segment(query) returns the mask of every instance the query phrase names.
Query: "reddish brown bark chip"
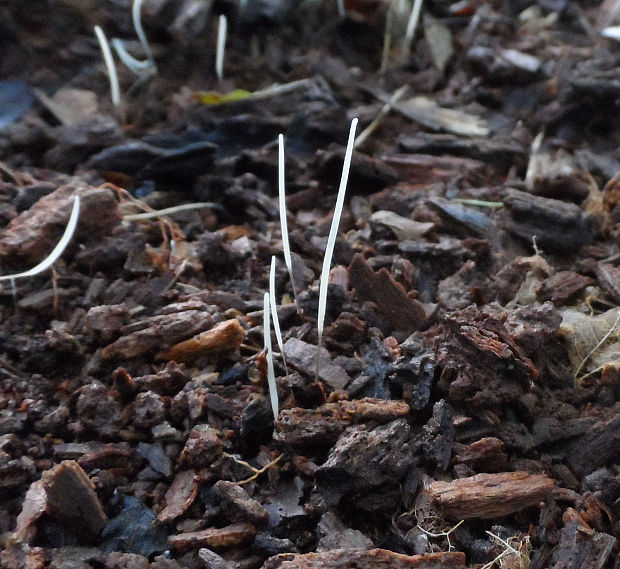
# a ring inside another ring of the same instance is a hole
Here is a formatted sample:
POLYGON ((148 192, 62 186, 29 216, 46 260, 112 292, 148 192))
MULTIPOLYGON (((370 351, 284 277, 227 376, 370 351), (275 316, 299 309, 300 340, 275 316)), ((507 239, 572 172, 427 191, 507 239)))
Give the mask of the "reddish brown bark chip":
POLYGON ((582 275, 573 271, 560 271, 544 281, 541 286, 536 292, 538 300, 542 302, 549 300, 556 306, 562 305, 580 293, 585 288, 595 282, 592 278, 582 275))
POLYGON ((346 401, 340 401, 336 403, 327 403, 316 409, 295 408, 282 410, 275 424, 274 440, 288 445, 299 446, 318 444, 329 446, 335 442, 346 427, 352 424, 368 421, 374 421, 381 424, 387 423, 395 419, 408 415, 410 408, 408 404, 402 401, 383 400, 370 398, 365 398, 360 400, 346 401))
POLYGON ((74 195, 79 191, 81 199, 80 216, 76 232, 78 240, 80 237, 95 238, 108 234, 121 221, 116 201, 111 191, 89 186, 81 182, 60 187, 50 194, 40 199, 30 208, 14 218, 0 234, 0 258, 10 263, 17 259, 20 264, 35 264, 43 260, 53 249, 61 237, 69 219, 73 205, 74 195))
POLYGON ((494 437, 485 437, 466 446, 463 450, 456 453, 456 460, 460 463, 465 464, 471 468, 476 472, 500 472, 506 469, 508 460, 508 456, 503 450, 504 445, 502 441, 494 437))
POLYGON ((191 505, 197 496, 198 486, 198 476, 194 470, 188 470, 177 473, 172 483, 165 494, 165 508, 158 513, 158 520, 165 523, 172 521, 184 513, 191 505))
POLYGON ((245 337, 245 331, 237 319, 231 319, 218 324, 213 328, 185 341, 178 343, 168 350, 157 354, 157 359, 173 360, 181 362, 192 361, 202 356, 213 354, 220 354, 226 352, 233 352, 238 350, 245 337))
POLYGON ((185 551, 204 547, 217 549, 238 546, 251 542, 256 535, 256 531, 253 525, 245 523, 240 523, 227 526, 223 528, 210 528, 198 531, 185 533, 169 536, 169 543, 172 549, 179 551, 185 551))
POLYGON ((422 304, 418 301, 409 298, 404 288, 394 280, 385 268, 375 273, 360 254, 356 254, 349 267, 349 277, 350 287, 355 289, 359 301, 371 301, 376 303, 378 313, 390 331, 412 332, 418 329, 426 319, 426 313, 422 304))
POLYGON ((553 489, 555 482, 545 475, 532 475, 526 472, 519 471, 496 474, 481 474, 448 482, 438 481, 431 483, 428 489, 428 493, 436 502, 443 516, 453 519, 489 519, 501 517, 512 514, 525 508, 535 505, 545 498, 553 489))
POLYGON ((272 557, 265 562, 262 569, 403 569, 413 568, 420 569, 454 569, 465 568, 465 554, 458 552, 444 552, 409 556, 382 549, 363 550, 359 549, 339 549, 318 553, 296 554, 285 553, 272 557))

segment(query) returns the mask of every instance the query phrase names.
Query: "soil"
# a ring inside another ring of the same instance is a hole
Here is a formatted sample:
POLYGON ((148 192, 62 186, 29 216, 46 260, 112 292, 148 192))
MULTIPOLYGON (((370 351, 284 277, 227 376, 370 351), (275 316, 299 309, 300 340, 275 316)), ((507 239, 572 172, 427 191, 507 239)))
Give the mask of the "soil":
POLYGON ((80 218, 67 248, 50 270, 0 282, 0 564, 3 569, 442 567, 618 568, 620 520, 620 61, 617 41, 603 32, 620 24, 618 1, 427 2, 409 47, 405 35, 412 3, 363 0, 336 2, 146 0, 140 12, 156 70, 136 39, 129 0, 7 2, 0 5, 0 263, 2 276, 27 271, 45 259, 62 237, 78 195, 80 218), (358 136, 379 115, 381 120, 355 148, 330 276, 322 345, 318 347, 319 280, 352 118, 359 118, 358 136), (272 255, 275 260, 275 296, 283 343, 272 333, 279 412, 273 417, 262 328, 272 255), (146 63, 137 76, 117 59, 121 102, 113 105, 94 25, 146 63), (285 262, 278 204, 278 133, 284 134, 287 219, 292 257, 292 281, 285 262), (215 64, 218 14, 229 18, 222 78, 217 78, 215 64))

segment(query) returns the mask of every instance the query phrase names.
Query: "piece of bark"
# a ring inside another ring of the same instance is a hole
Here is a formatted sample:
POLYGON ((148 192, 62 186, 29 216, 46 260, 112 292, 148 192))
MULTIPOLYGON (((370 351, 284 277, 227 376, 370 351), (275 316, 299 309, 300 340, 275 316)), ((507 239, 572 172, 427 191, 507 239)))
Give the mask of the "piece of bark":
POLYGON ((238 350, 245 337, 245 331, 237 319, 232 319, 221 322, 211 329, 189 339, 176 344, 166 351, 157 354, 156 359, 162 360, 173 360, 179 362, 190 362, 194 361, 200 357, 210 355, 218 355, 227 352, 233 352, 238 350))
POLYGON ((166 506, 159 513, 157 517, 160 522, 167 523, 179 517, 189 508, 196 498, 198 490, 198 477, 195 470, 187 470, 177 473, 172 483, 165 494, 165 500, 166 506))
POLYGON ((616 415, 608 419, 600 421, 591 426, 588 431, 574 441, 568 446, 566 454, 568 462, 573 471, 580 476, 586 475, 600 467, 614 463, 620 456, 620 416, 616 415))
POLYGON ((290 446, 306 446, 318 444, 324 446, 331 446, 348 425, 370 421, 383 424, 398 418, 407 416, 410 410, 409 405, 402 401, 396 401, 365 398, 363 399, 325 404, 316 409, 295 408, 282 410, 275 423, 274 440, 290 446))
POLYGON ((427 316, 424 307, 419 301, 409 298, 403 287, 393 279, 385 268, 375 273, 365 260, 362 255, 356 254, 348 267, 350 286, 355 289, 358 300, 362 302, 371 301, 375 303, 379 314, 389 332, 397 331, 410 333, 418 329, 425 321, 427 316))
POLYGON ((615 266, 607 263, 598 263, 596 267, 596 272, 597 282, 601 287, 610 297, 615 303, 620 304, 620 267, 615 266))
POLYGON ((500 472, 506 469, 508 461, 508 457, 503 448, 503 442, 495 437, 485 437, 468 445, 461 451, 456 451, 456 462, 468 465, 475 472, 500 472))
POLYGON ((543 302, 550 300, 554 305, 559 306, 574 298, 585 288, 595 282, 589 277, 579 274, 573 271, 561 271, 546 279, 536 292, 537 297, 539 301, 543 302))
MULTIPOLYGON (((316 362, 317 346, 305 342, 296 338, 290 338, 284 345, 284 352, 288 364, 292 367, 311 377, 314 377, 316 366, 316 362)), ((329 353, 325 348, 321 348, 320 357, 319 374, 319 378, 333 389, 338 390, 344 389, 349 382, 350 378, 346 371, 338 365, 332 362, 329 353)))
POLYGON ((348 428, 342 433, 330 452, 327 459, 316 471, 316 479, 327 492, 343 495, 351 491, 359 491, 382 486, 390 482, 397 483, 413 462, 413 454, 409 443, 410 429, 406 419, 401 418, 384 425, 371 429, 363 425, 356 425, 348 428))
POLYGON ((506 516, 535 505, 541 501, 553 490, 554 484, 553 480, 544 475, 534 475, 521 471, 495 474, 478 474, 472 477, 457 479, 451 482, 436 481, 430 484, 427 491, 435 501, 442 515, 451 519, 491 519, 506 516))
POLYGON ((499 140, 495 138, 471 138, 467 139, 449 134, 433 134, 421 132, 414 136, 402 135, 398 137, 398 145, 404 150, 411 153, 418 153, 436 155, 449 155, 473 158, 507 169, 516 161, 522 166, 526 165, 528 151, 523 145, 512 139, 499 140))
POLYGON ((103 360, 134 358, 176 343, 203 331, 212 325, 213 319, 209 313, 201 310, 185 310, 171 314, 163 314, 151 317, 124 327, 121 332, 122 336, 112 343, 102 349, 102 356, 103 360))
POLYGON ((233 547, 243 545, 252 541, 256 535, 256 531, 253 525, 246 523, 238 523, 221 528, 209 528, 193 532, 188 532, 169 536, 169 544, 172 549, 180 552, 204 547, 217 549, 233 547))
POLYGON ((410 556, 383 549, 373 549, 369 550, 357 549, 339 549, 324 552, 300 554, 285 553, 272 557, 265 562, 262 569, 465 569, 465 554, 460 552, 443 552, 410 556))
POLYGON ((198 555, 203 564, 206 569, 233 569, 233 565, 229 562, 216 553, 206 548, 200 548, 198 554, 198 555))
POLYGON ((246 520, 253 524, 260 525, 266 524, 269 518, 269 514, 265 508, 256 500, 250 497, 244 488, 233 482, 223 480, 219 480, 213 487, 213 491, 221 500, 225 510, 226 519, 234 522, 246 520))
POLYGON ((34 265, 44 259, 56 245, 66 227, 73 205, 75 193, 79 192, 81 201, 80 216, 73 241, 77 241, 83 238, 96 239, 108 234, 121 220, 118 205, 111 191, 90 186, 82 182, 77 182, 59 187, 58 189, 37 201, 33 206, 12 220, 7 227, 0 232, 0 259, 6 264, 34 265))
POLYGON ((30 543, 36 535, 37 531, 36 522, 45 514, 47 507, 47 495, 42 480, 37 480, 31 484, 26 494, 22 505, 22 509, 17 517, 16 526, 13 536, 15 542, 21 542, 30 543))
POLYGON ((439 182, 447 182, 456 176, 471 172, 481 173, 485 167, 484 162, 468 158, 449 156, 434 156, 426 154, 392 154, 383 156, 384 161, 398 172, 401 180, 413 184, 433 184, 439 182))
POLYGON ((36 534, 36 522, 44 513, 56 520, 77 536, 81 543, 95 543, 107 522, 107 517, 89 479, 76 461, 63 461, 62 463, 43 473, 41 480, 32 484, 26 496, 21 512, 18 517, 15 536, 18 541, 30 541, 36 534))
POLYGON ((538 245, 546 250, 561 253, 573 252, 592 241, 598 230, 597 223, 593 217, 585 212, 577 205, 557 200, 540 197, 516 190, 510 188, 503 200, 509 214, 506 222, 506 228, 513 234, 531 244, 532 237, 536 236, 538 245))
POLYGON ((358 530, 346 527, 333 511, 327 511, 321 518, 317 526, 317 533, 319 540, 317 547, 317 552, 341 549, 360 549, 369 550, 375 547, 371 539, 358 530))
POLYGON ((603 569, 613 550, 616 540, 613 536, 586 528, 577 520, 570 520, 562 529, 558 546, 554 550, 551 560, 550 569, 603 569))

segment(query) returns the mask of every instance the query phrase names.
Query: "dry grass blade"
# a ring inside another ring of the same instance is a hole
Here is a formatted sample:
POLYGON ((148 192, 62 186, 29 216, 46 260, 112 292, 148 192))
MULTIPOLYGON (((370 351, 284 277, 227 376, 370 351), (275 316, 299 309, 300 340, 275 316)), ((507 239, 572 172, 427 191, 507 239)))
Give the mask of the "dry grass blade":
POLYGON ((34 276, 50 268, 63 253, 71 240, 74 234, 79 219, 80 205, 80 198, 76 195, 74 199, 73 208, 63 235, 57 244, 47 258, 30 270, 16 274, 0 276, 0 281, 8 280, 12 281, 19 278, 24 278, 34 276))
POLYGON ((273 360, 273 355, 271 342, 270 309, 270 295, 266 292, 264 295, 264 315, 263 319, 264 333, 264 345, 267 350, 267 375, 269 392, 274 419, 277 419, 278 413, 278 399, 273 360))
POLYGON ((323 331, 326 309, 330 267, 342 212, 352 157, 355 135, 358 119, 354 118, 351 124, 347 146, 345 154, 342 174, 335 207, 331 226, 323 261, 322 271, 320 278, 318 312, 317 322, 318 334, 318 346, 316 360, 315 378, 318 380, 323 331))

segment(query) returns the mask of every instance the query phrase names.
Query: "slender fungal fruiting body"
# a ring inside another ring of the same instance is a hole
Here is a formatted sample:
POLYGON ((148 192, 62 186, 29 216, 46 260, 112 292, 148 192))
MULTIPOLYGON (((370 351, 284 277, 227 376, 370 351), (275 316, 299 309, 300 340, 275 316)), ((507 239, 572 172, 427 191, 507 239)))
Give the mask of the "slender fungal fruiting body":
POLYGON ((9 275, 0 276, 0 281, 8 280, 13 281, 17 279, 34 276, 50 268, 63 253, 71 240, 74 234, 79 219, 80 207, 80 199, 78 195, 75 195, 72 211, 63 234, 61 238, 50 254, 39 264, 25 272, 9 275))
POLYGON ((109 44, 105 35, 101 27, 95 25, 94 30, 100 46, 109 77, 112 104, 116 107, 120 105, 120 90, 118 76, 116 68, 109 44))
POLYGON ((329 282, 329 275, 332 258, 340 220, 342 212, 350 168, 358 119, 354 118, 351 123, 348 141, 344 159, 342 174, 329 235, 324 256, 319 288, 318 318, 317 316, 318 341, 315 374, 317 381, 319 374, 319 366, 327 299, 327 294, 329 282))
POLYGON ((217 78, 221 81, 223 78, 223 69, 227 29, 227 20, 226 16, 222 14, 219 18, 217 41, 216 58, 216 62, 215 66, 217 78))
POLYGON ((270 311, 270 295, 266 291, 264 294, 264 314, 263 319, 264 345, 267 350, 267 378, 270 398, 274 420, 277 419, 278 413, 278 399, 273 360, 273 356, 271 340, 270 311))

